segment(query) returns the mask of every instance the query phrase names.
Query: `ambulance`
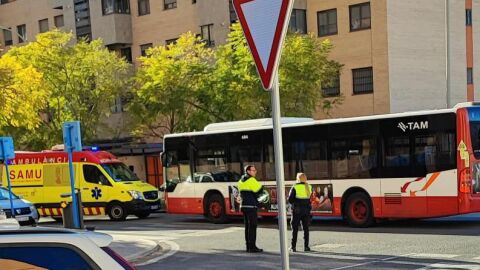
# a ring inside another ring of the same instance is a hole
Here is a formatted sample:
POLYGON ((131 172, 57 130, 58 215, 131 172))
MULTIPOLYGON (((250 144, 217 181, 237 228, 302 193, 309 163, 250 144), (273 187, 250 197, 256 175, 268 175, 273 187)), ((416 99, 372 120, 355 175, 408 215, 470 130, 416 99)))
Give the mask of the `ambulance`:
MULTIPOLYGON (((108 215, 111 220, 119 221, 125 220, 128 215, 134 215, 140 218, 145 218, 160 208, 160 201, 157 188, 141 180, 127 166, 110 153, 103 151, 83 151, 73 153, 73 160, 75 184, 75 188, 80 192, 84 215, 108 215)), ((67 153, 62 151, 44 151, 40 152, 16 152, 14 160, 10 160, 9 172, 12 188, 15 193, 23 198, 32 202, 37 208, 40 216, 49 216, 55 219, 61 219, 63 208, 69 199, 65 199, 65 194, 71 194, 71 188, 67 153)), ((6 166, 1 166, 0 172, 3 186, 7 186, 6 166)))

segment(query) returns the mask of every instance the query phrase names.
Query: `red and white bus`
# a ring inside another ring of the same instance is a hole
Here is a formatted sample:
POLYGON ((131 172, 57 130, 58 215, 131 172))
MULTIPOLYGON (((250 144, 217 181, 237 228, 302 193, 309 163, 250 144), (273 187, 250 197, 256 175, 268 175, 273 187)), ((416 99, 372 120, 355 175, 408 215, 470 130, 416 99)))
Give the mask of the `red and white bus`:
MULTIPOLYGON (((352 226, 364 227, 372 225, 377 219, 439 217, 480 211, 480 108, 480 104, 466 103, 451 109, 434 110, 318 121, 303 119, 287 119, 282 126, 283 132, 286 190, 293 184, 297 172, 305 172, 314 190, 312 197, 312 215, 333 216, 343 217, 352 226)), ((236 185, 245 164, 254 164, 258 171, 258 177, 270 195, 270 200, 265 202, 258 215, 271 216, 277 215, 272 127, 269 119, 214 124, 207 126, 203 132, 165 135, 163 156, 165 175, 168 182, 166 196, 168 213, 203 214, 212 222, 225 222, 231 215, 240 215, 238 192, 236 185)))

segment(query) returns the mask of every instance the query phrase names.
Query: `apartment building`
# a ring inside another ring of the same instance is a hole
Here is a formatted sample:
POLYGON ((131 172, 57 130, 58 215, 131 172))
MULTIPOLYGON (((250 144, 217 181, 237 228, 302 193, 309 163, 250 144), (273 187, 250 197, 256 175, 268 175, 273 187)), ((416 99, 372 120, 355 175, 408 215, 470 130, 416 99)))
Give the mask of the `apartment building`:
MULTIPOLYGON (((337 85, 323 89, 324 95, 329 96, 343 95, 345 102, 332 112, 332 117, 341 117, 387 113, 426 109, 445 108, 460 102, 471 101, 480 96, 478 85, 474 79, 480 75, 480 60, 479 55, 480 43, 480 0, 403 0, 399 1, 395 0, 319 0, 307 2, 307 30, 315 33, 322 39, 329 39, 335 45, 331 57, 344 65, 337 85), (450 76, 447 88, 447 70, 450 76)), ((314 117, 320 118, 325 117, 320 110, 314 117)))

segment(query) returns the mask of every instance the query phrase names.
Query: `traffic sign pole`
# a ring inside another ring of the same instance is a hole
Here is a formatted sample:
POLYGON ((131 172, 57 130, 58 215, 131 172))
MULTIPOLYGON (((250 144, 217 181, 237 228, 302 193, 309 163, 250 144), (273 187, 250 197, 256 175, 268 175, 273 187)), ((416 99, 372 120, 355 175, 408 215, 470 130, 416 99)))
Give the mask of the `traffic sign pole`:
POLYGON ((282 269, 287 270, 289 269, 289 255, 287 247, 287 226, 286 203, 285 193, 284 176, 283 144, 282 137, 280 106, 279 84, 278 75, 274 78, 272 90, 271 91, 272 116, 273 120, 274 145, 276 178, 277 188, 277 198, 279 213, 278 219, 280 238, 280 248, 282 259, 282 269))
POLYGON ((3 140, 0 142, 1 146, 1 151, 3 154, 3 158, 2 156, 5 166, 6 170, 6 174, 7 182, 9 193, 9 199, 10 203, 11 217, 14 218, 15 218, 15 209, 13 203, 13 197, 12 193, 10 176, 8 162, 10 161, 9 160, 6 156, 6 148, 4 144, 3 140))
POLYGON ((256 66, 263 88, 271 91, 272 116, 274 139, 275 165, 277 189, 277 196, 279 215, 280 248, 282 260, 282 270, 289 270, 289 256, 287 248, 287 229, 286 204, 284 180, 283 144, 282 139, 280 96, 278 68, 283 44, 288 28, 290 18, 293 8, 294 0, 233 0, 233 4, 237 14, 256 66))

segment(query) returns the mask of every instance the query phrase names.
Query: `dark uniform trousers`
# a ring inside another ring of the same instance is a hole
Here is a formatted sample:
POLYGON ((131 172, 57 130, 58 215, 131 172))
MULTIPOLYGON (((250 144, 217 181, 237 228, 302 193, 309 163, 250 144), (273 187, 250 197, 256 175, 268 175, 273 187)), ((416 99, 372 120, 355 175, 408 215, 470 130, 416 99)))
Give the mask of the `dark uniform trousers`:
POLYGON ((307 247, 309 246, 309 228, 308 228, 310 220, 310 209, 305 207, 295 207, 293 210, 293 215, 291 220, 291 224, 293 232, 292 241, 292 247, 294 248, 296 247, 299 225, 301 221, 302 225, 304 233, 304 246, 307 247))
POLYGON ((251 249, 256 248, 256 242, 257 220, 257 208, 242 208, 243 216, 244 214, 245 234, 245 238, 247 249, 251 249))

